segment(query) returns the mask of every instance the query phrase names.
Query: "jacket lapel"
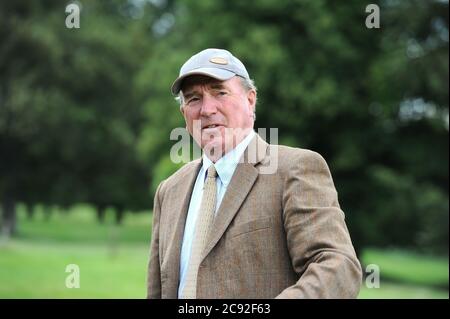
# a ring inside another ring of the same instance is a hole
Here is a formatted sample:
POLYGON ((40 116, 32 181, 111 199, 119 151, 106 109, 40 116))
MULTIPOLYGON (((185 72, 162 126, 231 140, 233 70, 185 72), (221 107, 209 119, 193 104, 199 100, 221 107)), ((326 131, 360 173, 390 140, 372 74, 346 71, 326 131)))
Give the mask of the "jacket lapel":
POLYGON ((245 151, 242 158, 237 166, 218 211, 211 230, 209 234, 209 238, 202 257, 205 258, 214 247, 223 235, 236 214, 250 191, 258 176, 258 171, 254 166, 263 160, 265 156, 268 144, 256 134, 245 151))

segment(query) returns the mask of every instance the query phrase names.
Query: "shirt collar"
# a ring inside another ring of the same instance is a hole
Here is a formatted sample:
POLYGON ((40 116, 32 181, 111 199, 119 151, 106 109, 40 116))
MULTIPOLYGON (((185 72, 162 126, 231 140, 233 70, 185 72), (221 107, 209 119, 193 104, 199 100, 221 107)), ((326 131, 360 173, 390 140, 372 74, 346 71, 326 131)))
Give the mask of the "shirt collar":
MULTIPOLYGON (((218 175, 223 185, 227 186, 230 182, 239 161, 250 142, 256 134, 252 129, 249 134, 237 145, 234 149, 227 153, 214 164, 218 175)), ((204 153, 202 157, 203 161, 202 169, 204 174, 213 163, 204 153)))

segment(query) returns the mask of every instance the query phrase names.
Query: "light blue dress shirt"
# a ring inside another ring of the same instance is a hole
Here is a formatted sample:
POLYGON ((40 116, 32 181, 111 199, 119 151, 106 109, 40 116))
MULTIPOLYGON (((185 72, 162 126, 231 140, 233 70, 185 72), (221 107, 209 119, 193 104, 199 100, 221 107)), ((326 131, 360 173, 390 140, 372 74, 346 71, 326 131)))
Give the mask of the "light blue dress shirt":
POLYGON ((217 193, 216 214, 228 187, 228 186, 241 157, 256 133, 252 130, 234 149, 226 154, 214 164, 212 162, 204 153, 202 157, 203 163, 195 182, 189 206, 185 227, 180 258, 180 281, 178 289, 178 296, 180 296, 185 284, 185 278, 190 258, 196 222, 202 199, 204 183, 206 177, 206 173, 211 164, 215 166, 218 176, 216 179, 217 187, 217 193))

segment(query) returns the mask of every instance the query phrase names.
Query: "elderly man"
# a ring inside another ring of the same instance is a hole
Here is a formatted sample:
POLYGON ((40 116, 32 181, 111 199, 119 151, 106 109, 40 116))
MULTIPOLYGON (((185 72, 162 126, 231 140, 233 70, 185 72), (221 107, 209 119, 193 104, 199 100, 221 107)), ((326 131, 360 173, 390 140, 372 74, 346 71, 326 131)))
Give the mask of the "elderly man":
POLYGON ((358 294, 361 282, 361 270, 339 205, 336 191, 326 161, 318 154, 308 150, 268 144, 253 131, 257 91, 244 65, 228 51, 219 49, 206 49, 193 56, 182 66, 179 76, 172 86, 172 93, 179 96, 181 105, 180 109, 185 119, 187 129, 204 151, 202 158, 188 163, 159 185, 154 202, 153 231, 148 272, 148 298, 355 298, 358 294), (276 170, 269 173, 263 169, 276 162, 276 170))

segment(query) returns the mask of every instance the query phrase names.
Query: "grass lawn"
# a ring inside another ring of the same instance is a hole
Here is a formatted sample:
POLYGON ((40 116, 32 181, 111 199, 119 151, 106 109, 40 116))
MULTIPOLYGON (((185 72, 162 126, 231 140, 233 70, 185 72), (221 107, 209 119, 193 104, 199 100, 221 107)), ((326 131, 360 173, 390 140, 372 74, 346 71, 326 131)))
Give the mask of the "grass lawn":
POLYGON ((410 252, 395 250, 366 249, 362 255, 362 259, 365 264, 375 264, 379 266, 382 279, 390 281, 400 282, 418 285, 424 285, 444 288, 448 289, 449 277, 449 264, 448 258, 442 258, 417 254, 410 252))
MULTIPOLYGON (((48 220, 40 210, 30 222, 26 217, 22 206, 18 207, 18 236, 7 242, 0 242, 0 298, 144 298, 146 294, 146 271, 151 229, 151 213, 126 214, 122 226, 114 226, 112 212, 107 212, 105 223, 99 225, 90 206, 79 205, 66 213, 54 213, 48 220), (68 275, 65 271, 68 264, 77 264, 80 270, 80 288, 72 289, 66 288, 65 282, 68 275)), ((448 287, 448 258, 439 258, 414 254, 409 252, 394 250, 367 249, 362 256, 364 265, 377 264, 380 268, 380 288, 362 288, 359 298, 449 298, 448 287)))
POLYGON ((37 244, 21 241, 15 241, 1 249, 0 266, 0 298, 13 298, 17 297, 24 298, 145 298, 146 265, 148 248, 144 245, 120 245, 113 250, 105 245, 89 245, 45 243, 41 242, 37 244), (70 274, 65 272, 66 266, 70 264, 78 264, 80 271, 80 289, 68 289, 65 285, 66 276, 70 274))
POLYGON ((423 255, 411 252, 399 250, 375 249, 366 249, 362 255, 362 261, 364 265, 374 264, 378 266, 380 271, 380 288, 368 288, 363 282, 363 287, 358 298, 430 298, 434 299, 449 298, 448 284, 449 282, 449 267, 448 258, 423 255))
POLYGON ((100 224, 95 220, 95 216, 90 207, 80 205, 66 214, 53 214, 48 221, 43 214, 39 213, 31 221, 26 218, 24 212, 19 207, 18 237, 0 245, 0 298, 144 298, 146 294, 146 269, 148 261, 149 244, 151 231, 151 214, 126 215, 122 226, 115 226, 112 220, 112 212, 108 213, 104 224, 100 224), (80 270, 80 288, 67 289, 65 285, 66 277, 70 274, 65 272, 68 264, 77 264, 80 270))
POLYGON ((360 299, 448 299, 449 295, 448 290, 442 289, 437 289, 432 287, 404 284, 392 283, 386 282, 388 283, 381 282, 380 288, 372 288, 370 289, 366 287, 362 288, 358 297, 360 299))

